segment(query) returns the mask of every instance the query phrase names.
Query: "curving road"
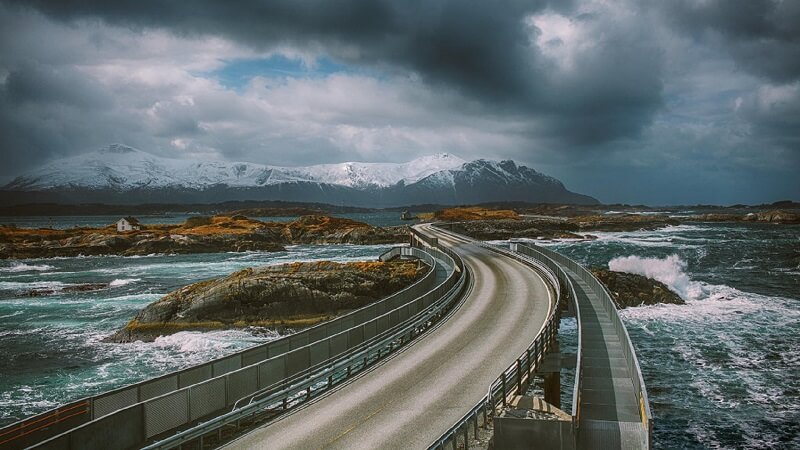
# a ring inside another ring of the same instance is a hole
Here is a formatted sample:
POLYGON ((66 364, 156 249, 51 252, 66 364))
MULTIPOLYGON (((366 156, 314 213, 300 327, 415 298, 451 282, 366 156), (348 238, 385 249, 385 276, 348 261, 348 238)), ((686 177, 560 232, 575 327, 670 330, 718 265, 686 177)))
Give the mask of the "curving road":
POLYGON ((473 272, 474 285, 464 302, 447 321, 354 381, 264 427, 258 429, 229 444, 230 448, 284 449, 355 448, 425 448, 467 412, 486 394, 489 384, 523 352, 540 331, 552 306, 552 296, 545 282, 533 269, 519 262, 425 225, 417 225, 419 230, 454 248, 473 272))

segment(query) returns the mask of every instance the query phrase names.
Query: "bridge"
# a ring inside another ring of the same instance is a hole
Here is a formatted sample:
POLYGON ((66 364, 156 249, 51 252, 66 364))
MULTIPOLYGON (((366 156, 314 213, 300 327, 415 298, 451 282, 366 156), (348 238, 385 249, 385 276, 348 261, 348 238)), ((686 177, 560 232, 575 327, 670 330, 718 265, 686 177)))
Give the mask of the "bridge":
POLYGON ((428 274, 409 288, 369 306, 302 332, 195 367, 69 404, 0 429, 0 448, 52 448, 56 449, 125 448, 323 448, 466 448, 494 427, 495 442, 509 442, 522 449, 534 441, 550 448, 650 448, 652 419, 639 365, 628 335, 608 292, 588 271, 570 259, 548 249, 516 243, 505 249, 478 242, 445 228, 422 223, 411 230, 412 247, 394 248, 380 258, 416 257, 432 267, 428 274), (505 414, 520 405, 520 397, 537 378, 545 378, 544 403, 548 411, 559 411, 561 420, 521 420, 505 414), (578 322, 578 350, 572 359, 558 353, 557 330, 565 300, 578 322), (571 414, 559 410, 560 367, 573 359, 576 373, 571 414))

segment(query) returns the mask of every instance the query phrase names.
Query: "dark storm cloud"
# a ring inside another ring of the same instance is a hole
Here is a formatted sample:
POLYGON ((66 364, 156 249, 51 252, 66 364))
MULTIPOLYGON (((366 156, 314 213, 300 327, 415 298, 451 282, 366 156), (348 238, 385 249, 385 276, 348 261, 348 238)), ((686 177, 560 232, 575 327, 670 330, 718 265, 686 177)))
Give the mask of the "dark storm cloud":
POLYGON ((722 48, 733 56, 739 65, 752 73, 765 76, 775 82, 785 83, 800 80, 800 1, 762 0, 712 0, 701 2, 683 0, 657 3, 666 10, 671 24, 677 28, 690 33, 699 39, 720 39, 722 48))
POLYGON ((275 0, 269 1, 0 1, 0 177, 14 176, 48 159, 122 142, 162 156, 252 161, 270 164, 293 165, 346 161, 403 161, 442 150, 465 157, 513 158, 562 179, 569 186, 607 201, 670 203, 764 201, 800 195, 795 172, 800 163, 800 1, 733 0, 663 1, 616 0, 448 1, 275 0), (275 75, 256 68, 275 69, 276 58, 293 62, 294 72, 275 75), (306 69, 322 62, 327 67, 311 77, 306 69), (227 85, 221 75, 233 72, 236 83, 227 85))
POLYGON ((113 101, 110 95, 84 75, 74 70, 62 67, 58 69, 33 63, 29 63, 10 71, 6 79, 4 88, 2 92, 5 101, 16 107, 20 107, 30 103, 47 104, 59 104, 84 109, 103 109, 108 107, 113 101))
MULTIPOLYGON (((656 52, 643 37, 634 41, 621 34, 631 31, 608 29, 609 40, 598 41, 598 50, 589 61, 581 62, 577 75, 556 76, 531 40, 532 28, 525 21, 526 16, 546 10, 568 12, 572 2, 524 1, 380 1, 352 0, 331 2, 283 0, 239 2, 43 1, 25 2, 53 17, 64 20, 98 17, 112 24, 133 27, 159 27, 181 35, 220 35, 262 50, 282 45, 321 50, 342 62, 414 72, 433 87, 453 90, 482 102, 488 110, 500 113, 526 114, 554 124, 544 132, 561 136, 562 141, 573 144, 597 143, 635 135, 648 124, 661 104, 660 67, 656 52)), ((598 19, 588 16, 578 20, 593 21, 598 19)))

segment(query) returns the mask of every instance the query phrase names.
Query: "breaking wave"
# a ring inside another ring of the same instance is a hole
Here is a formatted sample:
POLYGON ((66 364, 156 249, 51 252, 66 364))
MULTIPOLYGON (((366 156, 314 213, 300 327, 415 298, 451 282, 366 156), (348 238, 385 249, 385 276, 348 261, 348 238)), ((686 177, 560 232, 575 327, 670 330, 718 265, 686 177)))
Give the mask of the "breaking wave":
POLYGON ((119 287, 127 285, 142 280, 139 278, 130 278, 126 279, 115 279, 109 283, 110 288, 111 287, 119 287))
POLYGON ((54 269, 54 266, 44 264, 34 265, 36 264, 31 265, 23 263, 15 263, 8 267, 4 267, 0 268, 0 272, 16 273, 34 271, 39 272, 46 271, 54 269))
POLYGON ((660 281, 677 293, 685 300, 696 299, 701 296, 703 290, 700 283, 692 281, 686 273, 687 263, 677 255, 671 255, 664 258, 645 258, 637 256, 631 256, 619 257, 611 259, 608 264, 610 270, 642 275, 660 281))

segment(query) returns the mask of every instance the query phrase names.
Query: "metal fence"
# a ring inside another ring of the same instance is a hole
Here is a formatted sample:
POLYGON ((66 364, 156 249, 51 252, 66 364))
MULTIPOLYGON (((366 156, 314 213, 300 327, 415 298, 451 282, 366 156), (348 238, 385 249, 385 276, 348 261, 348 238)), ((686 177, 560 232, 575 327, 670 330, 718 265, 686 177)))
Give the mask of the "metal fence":
POLYGON ((377 361, 398 349, 440 322, 459 301, 468 285, 469 274, 466 270, 459 277, 458 272, 451 274, 447 281, 429 295, 433 298, 439 298, 431 306, 407 321, 399 324, 376 338, 343 355, 325 367, 321 367, 305 376, 286 379, 277 385, 247 398, 247 402, 225 414, 151 444, 144 450, 168 449, 178 447, 190 442, 199 440, 202 447, 204 437, 219 435, 221 429, 227 425, 236 424, 238 429, 239 421, 251 419, 264 412, 277 415, 299 404, 323 394, 343 381, 362 372, 377 361))
MULTIPOLYGON (((647 446, 652 447, 652 433, 653 421, 645 386, 640 366, 627 330, 619 316, 612 297, 604 285, 589 271, 573 260, 559 253, 544 247, 518 244, 513 244, 519 252, 544 262, 548 261, 567 268, 579 277, 600 299, 604 309, 608 312, 621 343, 629 375, 633 383, 639 405, 640 418, 647 433, 647 446)), ((576 372, 576 384, 573 405, 573 420, 578 421, 580 411, 575 407, 580 403, 581 361, 580 315, 578 315, 579 333, 579 351, 576 372)), ((568 280, 569 278, 562 269, 562 276, 568 280)))
MULTIPOLYGON (((16 423, 0 431, 0 445, 4 448, 21 448, 41 442, 49 437, 75 430, 75 437, 82 433, 76 429, 84 425, 102 423, 107 425, 90 427, 96 431, 108 428, 109 423, 116 426, 119 417, 130 416, 133 409, 141 409, 139 421, 124 420, 114 433, 124 444, 127 434, 135 441, 143 435, 128 423, 140 423, 145 439, 158 434, 166 426, 195 420, 213 407, 227 407, 236 395, 261 388, 278 376, 274 360, 284 360, 284 374, 289 377, 323 357, 338 354, 379 332, 379 326, 387 327, 393 318, 387 317, 379 324, 376 318, 386 316, 389 311, 395 311, 395 320, 408 315, 410 310, 401 308, 436 288, 437 277, 442 278, 442 272, 452 272, 453 263, 443 265, 428 252, 408 247, 399 247, 381 255, 381 259, 404 255, 418 257, 432 268, 417 282, 393 295, 333 320, 310 328, 298 333, 193 367, 81 400, 16 423), (194 385, 224 376, 231 380, 230 394, 211 396, 211 403, 203 403, 196 399, 207 386, 201 388, 194 385), (257 373, 260 378, 255 382, 243 373, 257 373), (175 407, 182 402, 187 404, 186 413, 175 407), (325 340, 331 343, 326 349, 319 342, 325 340), (264 366, 254 372, 254 365, 264 366), (301 355, 302 351, 308 352, 308 357, 301 355), (176 413, 164 413, 168 409, 176 413), (362 330, 349 332, 355 328, 362 330)), ((92 445, 81 445, 83 449, 92 445)))
MULTIPOLYGON (((530 383, 531 378, 544 361, 545 356, 556 343, 560 318, 560 309, 558 305, 562 292, 556 273, 551 270, 547 264, 485 244, 481 244, 485 247, 521 261, 534 267, 548 280, 556 294, 556 302, 552 307, 543 329, 521 356, 505 370, 499 376, 489 387, 487 394, 468 412, 463 416, 448 430, 430 445, 429 449, 443 449, 448 446, 454 450, 460 448, 459 443, 467 450, 469 443, 469 435, 471 429, 473 438, 478 437, 478 428, 486 426, 488 419, 494 415, 498 408, 505 406, 510 395, 520 392, 530 383)), ((452 231, 446 231, 460 238, 469 239, 452 231)))

